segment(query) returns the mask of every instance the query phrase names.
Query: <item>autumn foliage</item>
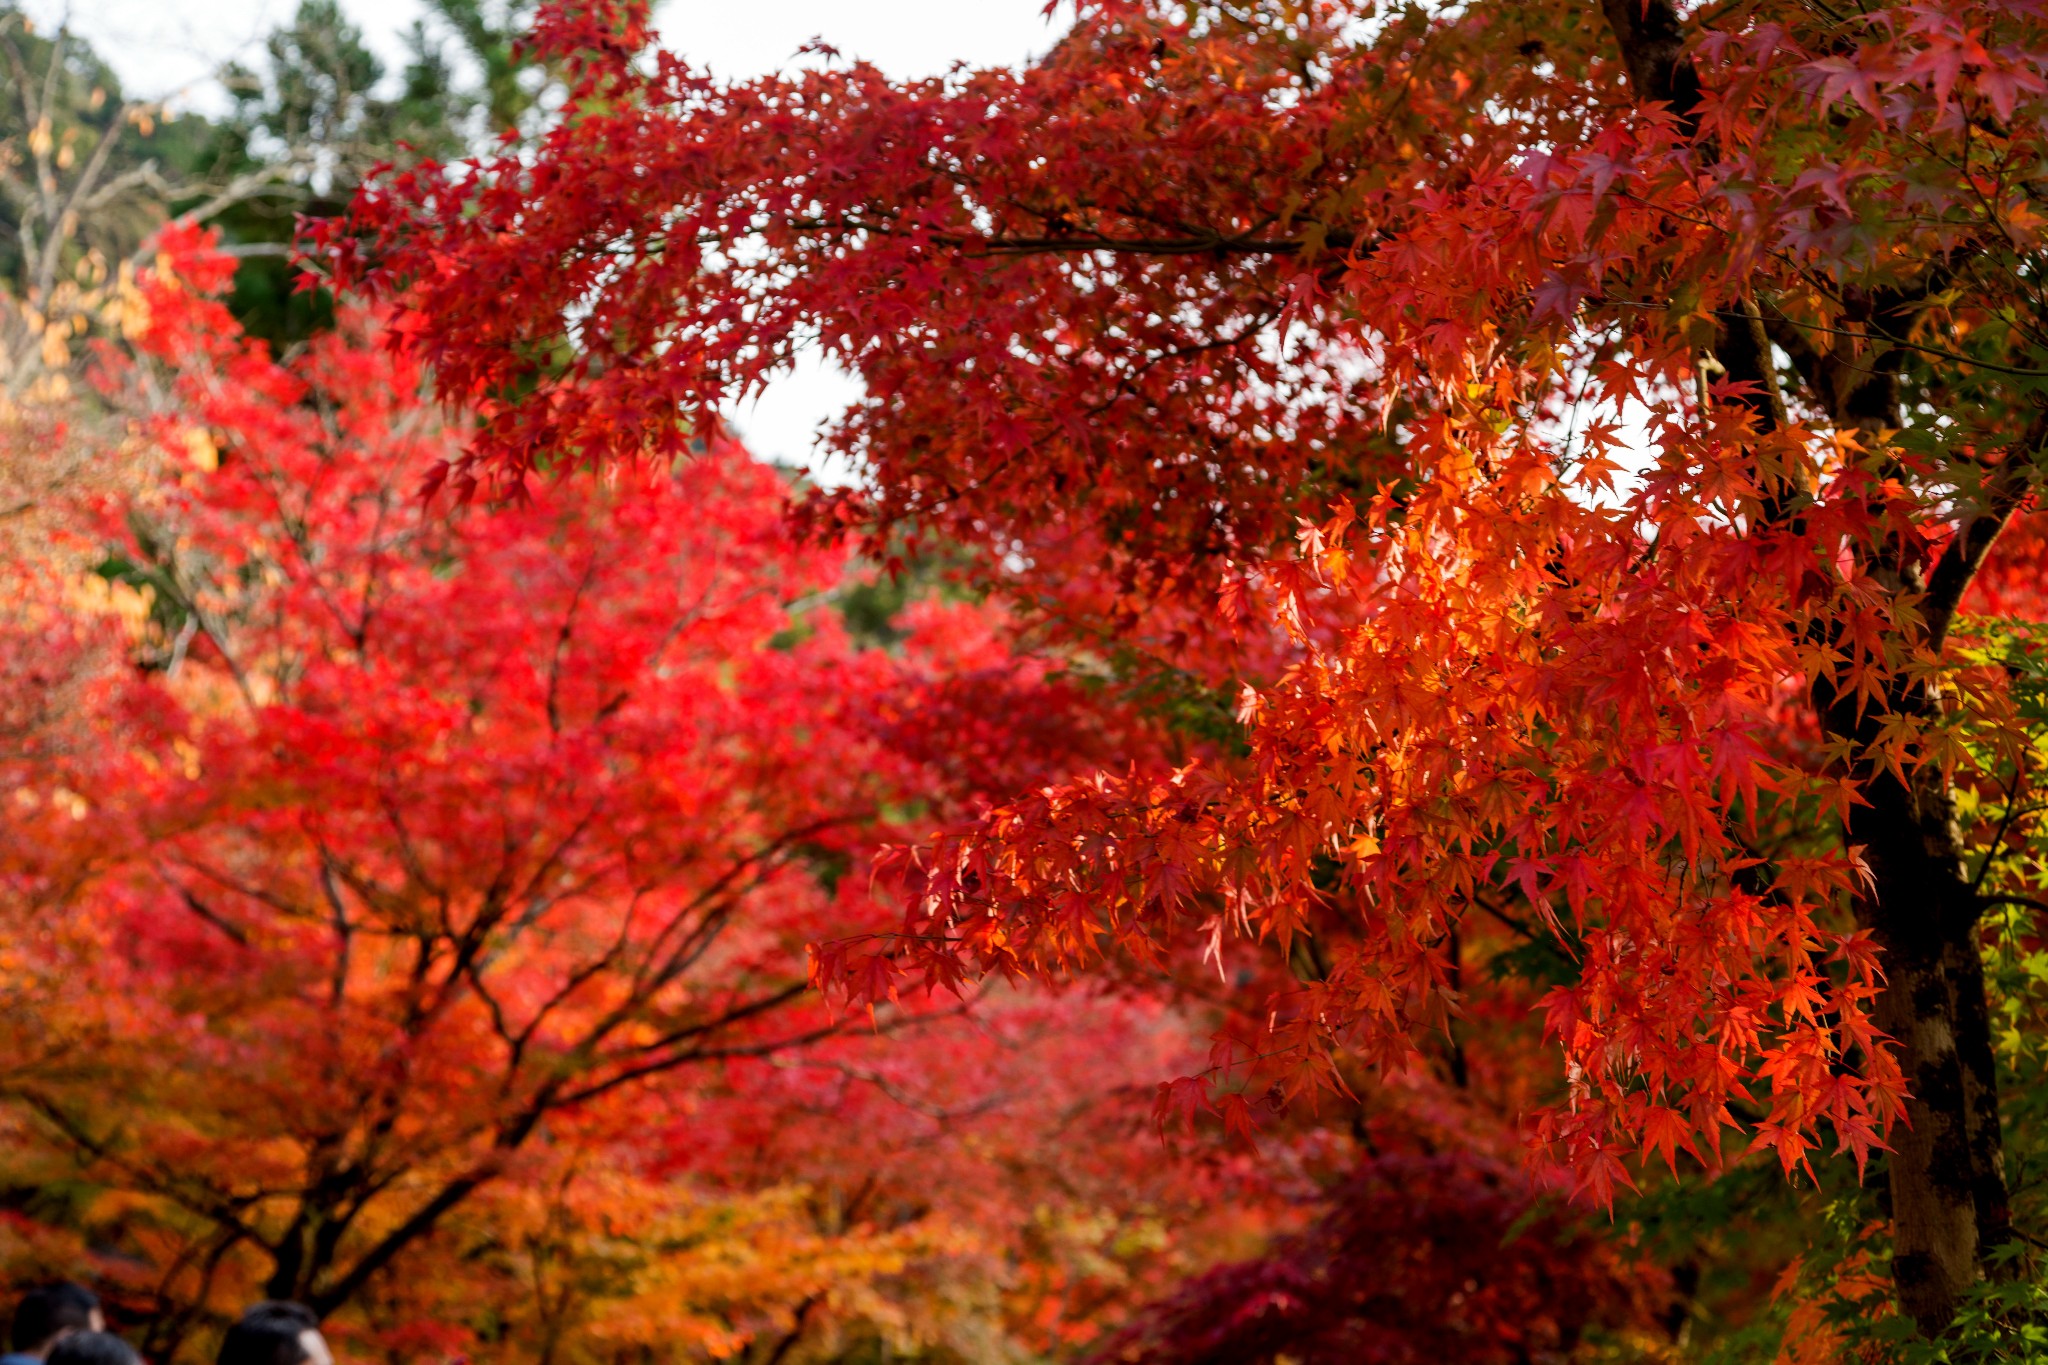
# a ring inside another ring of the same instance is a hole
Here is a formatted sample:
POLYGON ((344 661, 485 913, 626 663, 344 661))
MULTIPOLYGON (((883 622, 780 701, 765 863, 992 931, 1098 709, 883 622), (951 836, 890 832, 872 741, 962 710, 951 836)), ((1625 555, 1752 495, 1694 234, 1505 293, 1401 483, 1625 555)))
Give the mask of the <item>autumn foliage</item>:
POLYGON ((1588 1326, 1640 1316, 1625 1300, 1650 1287, 1584 1229, 1568 1227, 1555 1215, 1530 1217, 1533 1197, 1524 1172, 1470 1152, 1392 1152, 1367 1159, 1331 1196, 1332 1210, 1310 1229, 1278 1240, 1262 1260, 1222 1267, 1193 1279, 1105 1344, 1095 1358, 1105 1362, 1215 1363, 1286 1357, 1308 1362, 1510 1362, 1570 1355, 1582 1342, 1588 1326))
POLYGON ((1737 1358, 1999 1359, 2040 1334, 2048 1084, 2048 863, 2036 774, 2048 756, 2043 517, 2048 20, 2035 5, 1952 0, 1874 5, 1080 1, 1041 60, 908 82, 836 57, 733 83, 658 48, 637 0, 543 4, 523 51, 566 90, 537 133, 451 166, 407 156, 306 237, 306 288, 335 290, 336 326, 283 353, 245 336, 224 304, 232 270, 210 239, 175 225, 122 293, 123 346, 102 345, 94 403, 6 417, 19 470, 69 460, 17 529, 1 626, 0 1266, 101 1278, 154 1357, 197 1360, 227 1314, 258 1294, 307 1300, 359 1351, 504 1359, 1371 1361, 1687 1358, 1710 1329, 1737 1358), (864 384, 825 440, 856 477, 824 487, 752 460, 721 419, 818 348, 864 384))
POLYGON ((1183 679, 1232 697, 1249 753, 1127 760, 1014 799, 908 855, 901 929, 824 950, 821 974, 850 1000, 1167 955, 1194 936, 1284 955, 1313 935, 1323 966, 1265 996, 1184 1099, 1245 1131, 1264 1095, 1304 1104, 1340 1092, 1350 1058, 1398 1072, 1459 1002, 1457 944, 1474 921, 1510 919, 1562 945, 1575 967, 1542 1002, 1562 1085, 1533 1116, 1539 1147, 1599 1202, 1631 1185, 1630 1159, 1718 1168, 1731 1135, 1804 1172, 1824 1148, 1886 1160, 1906 1310, 1937 1331, 2010 1232, 1978 925, 2014 820, 1961 826, 1955 787, 2026 766, 1998 671, 1947 647, 1963 596, 2036 483, 2041 345, 2035 306, 2044 31, 2034 6, 1943 0, 1857 9, 1761 0, 1694 11, 1665 3, 1189 6, 1102 0, 1031 67, 897 84, 859 63, 727 84, 644 44, 645 11, 629 4, 551 9, 536 40, 580 72, 573 108, 536 153, 388 176, 324 242, 335 275, 398 301, 401 334, 480 424, 458 483, 502 489, 561 459, 613 470, 669 451, 720 405, 756 391, 811 336, 867 385, 830 437, 867 477, 809 505, 820 524, 960 537, 1004 557, 989 581, 1074 648, 1122 651, 1126 682, 1183 679))
MULTIPOLYGON (((419 488, 462 438, 421 402, 421 376, 359 312, 287 364, 243 340, 214 297, 222 262, 190 236, 173 240, 149 291, 148 359, 168 390, 136 418, 167 474, 80 505, 64 534, 105 554, 88 593, 50 572, 6 643, 25 698, 58 666, 73 680, 60 713, 11 716, 7 886, 26 918, 8 936, 4 1147, 10 1178, 46 1189, 10 1227, 23 1268, 109 1280, 151 1354, 181 1357, 254 1296, 302 1298, 363 1349, 599 1359, 657 1344, 715 1357, 872 1340, 977 1359, 990 1332, 1048 1344, 1082 1339, 1202 1242, 1159 1221, 1229 1190, 1256 1200, 1268 1183, 1240 1169, 1160 1169, 1143 1140, 1149 1084, 1189 1063, 1186 1024, 1160 1000, 986 998, 836 1011, 809 989, 806 945, 891 921, 868 891, 875 848, 929 818, 1099 756, 1140 731, 1009 648, 998 618, 970 602, 913 607, 898 649, 860 648, 826 603, 850 573, 843 549, 787 534, 782 477, 725 439, 678 465, 548 489, 513 507, 460 509, 422 500, 419 488), (1080 1123, 1087 1161, 1044 1147, 1055 1129, 1080 1123)), ((144 377, 119 367, 105 376, 110 400, 144 377)))

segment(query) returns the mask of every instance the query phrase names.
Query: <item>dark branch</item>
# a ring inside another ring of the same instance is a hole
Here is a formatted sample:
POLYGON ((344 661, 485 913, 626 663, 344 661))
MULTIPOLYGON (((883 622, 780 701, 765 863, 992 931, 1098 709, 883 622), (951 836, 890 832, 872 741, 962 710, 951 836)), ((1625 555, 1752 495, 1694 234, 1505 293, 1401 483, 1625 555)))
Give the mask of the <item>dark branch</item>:
POLYGON ((2018 448, 2009 451, 1985 482, 1983 506, 1962 522, 1929 577, 1924 609, 1929 647, 1939 652, 1963 597, 2004 526, 2034 486, 2037 463, 2048 436, 2048 409, 2033 418, 2018 448))
POLYGON ((1674 5, 1668 0, 1602 0, 1602 10, 1617 40, 1639 103, 1666 105, 1688 139, 1698 134, 1701 85, 1695 66, 1685 50, 1685 35, 1674 5))

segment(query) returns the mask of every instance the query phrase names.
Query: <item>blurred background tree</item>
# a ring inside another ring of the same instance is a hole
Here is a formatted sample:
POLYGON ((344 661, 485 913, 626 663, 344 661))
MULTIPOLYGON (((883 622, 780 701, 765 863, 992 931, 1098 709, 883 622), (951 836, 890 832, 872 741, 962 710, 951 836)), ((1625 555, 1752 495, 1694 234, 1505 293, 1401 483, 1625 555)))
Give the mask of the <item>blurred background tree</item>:
POLYGON ((291 20, 269 34, 256 61, 228 63, 219 74, 226 110, 210 117, 128 89, 86 42, 62 28, 45 34, 19 9, 0 6, 0 54, 11 90, 0 102, 0 395, 11 405, 70 397, 91 337, 119 339, 133 306, 132 281, 153 232, 170 220, 218 226, 225 250, 240 259, 231 306, 249 333, 282 344, 300 341, 331 323, 333 306, 323 294, 297 290, 290 245, 299 218, 337 214, 370 168, 390 160, 459 157, 485 140, 519 133, 546 99, 547 73, 523 60, 516 43, 531 8, 527 0, 440 0, 406 33, 403 68, 389 72, 336 0, 304 0, 291 20))

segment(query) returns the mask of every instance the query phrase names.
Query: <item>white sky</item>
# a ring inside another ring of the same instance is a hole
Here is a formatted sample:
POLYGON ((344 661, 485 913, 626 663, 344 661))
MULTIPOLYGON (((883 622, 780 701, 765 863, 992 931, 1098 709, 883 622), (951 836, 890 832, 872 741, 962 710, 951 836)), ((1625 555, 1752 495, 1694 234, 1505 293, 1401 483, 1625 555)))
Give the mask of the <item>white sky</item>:
MULTIPOLYGON (((797 49, 815 37, 900 77, 940 74, 957 61, 980 67, 1017 64, 1048 49, 1059 31, 1043 14, 1045 0, 665 0, 656 11, 664 45, 726 77, 756 76, 791 64, 797 49)), ((299 0, 27 0, 22 7, 43 27, 66 21, 113 65, 131 94, 208 104, 208 76, 230 59, 258 54, 263 36, 291 16, 299 0)), ((858 395, 858 382, 815 361, 779 383, 756 405, 733 415, 735 425, 759 457, 809 465, 817 427, 858 395)), ((400 63, 398 36, 422 13, 418 0, 342 0, 344 7, 392 68, 400 63)))

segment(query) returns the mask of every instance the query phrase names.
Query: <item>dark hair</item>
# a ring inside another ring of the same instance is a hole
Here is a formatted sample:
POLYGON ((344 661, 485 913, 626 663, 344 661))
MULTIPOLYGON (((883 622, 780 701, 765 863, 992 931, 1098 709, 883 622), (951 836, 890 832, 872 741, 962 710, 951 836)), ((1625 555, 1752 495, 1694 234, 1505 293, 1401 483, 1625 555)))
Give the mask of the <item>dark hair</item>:
POLYGON ((102 1331, 83 1330, 66 1334, 51 1347, 45 1358, 45 1365, 141 1365, 139 1357, 132 1347, 116 1335, 102 1331))
POLYGON ((31 1290, 20 1300, 13 1317, 10 1338, 13 1351, 34 1353, 66 1329, 87 1330, 91 1325, 91 1315, 99 1306, 99 1299, 88 1289, 73 1282, 57 1282, 31 1290))
POLYGON ((217 1359, 218 1365, 302 1365, 311 1358, 300 1338, 303 1332, 318 1329, 318 1319, 309 1308, 296 1302, 266 1301, 253 1306, 226 1332, 217 1359))

